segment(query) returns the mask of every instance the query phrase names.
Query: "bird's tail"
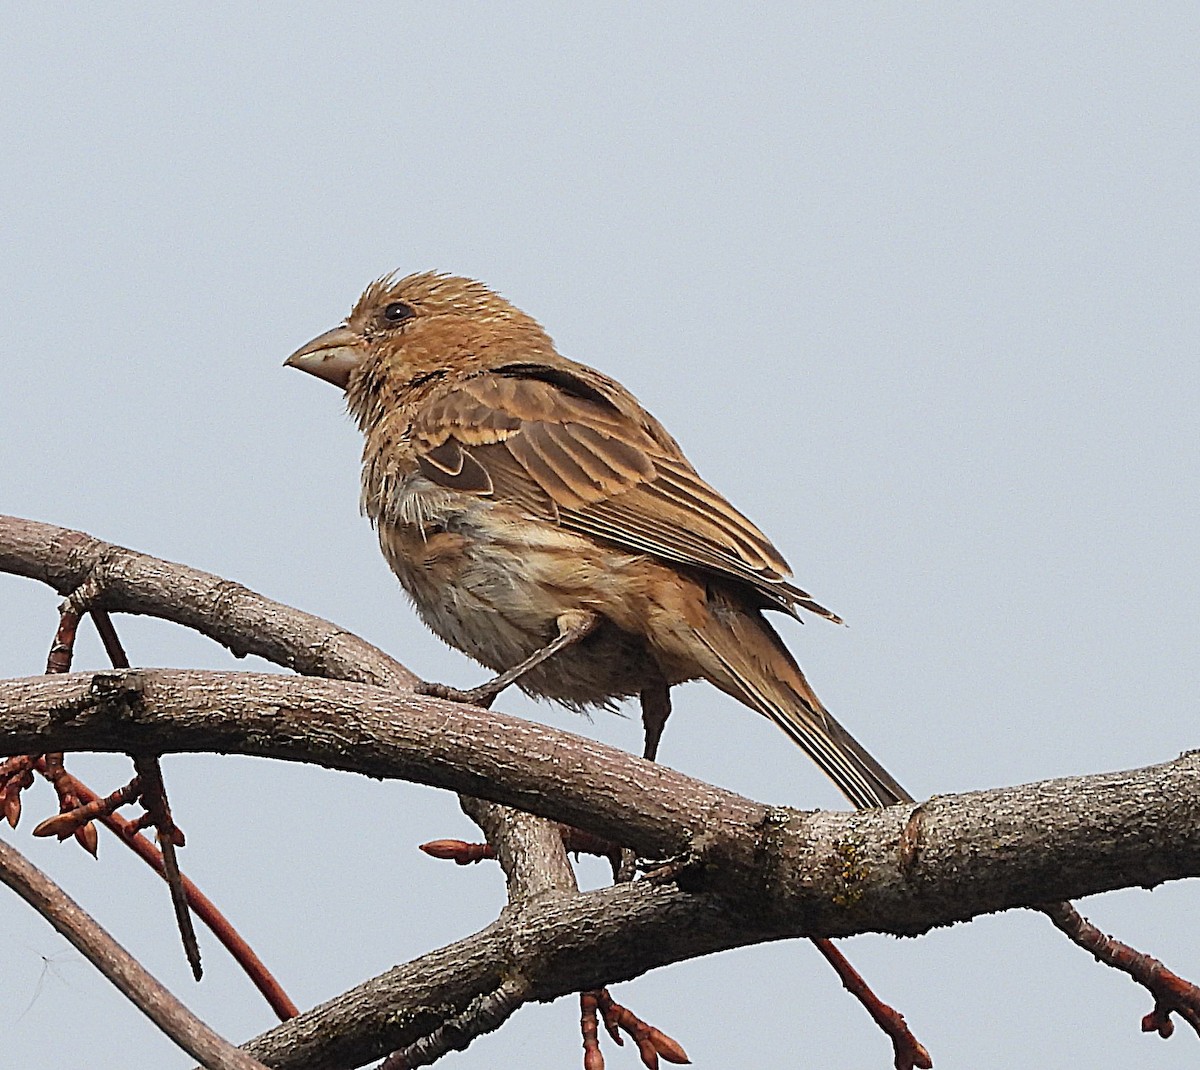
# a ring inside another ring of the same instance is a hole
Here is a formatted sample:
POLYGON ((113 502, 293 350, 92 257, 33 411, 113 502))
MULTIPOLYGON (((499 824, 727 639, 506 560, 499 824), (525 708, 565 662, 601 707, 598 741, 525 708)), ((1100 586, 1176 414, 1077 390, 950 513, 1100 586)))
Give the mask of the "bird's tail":
POLYGON ((804 750, 854 806, 864 809, 914 800, 904 789, 825 709, 782 641, 758 610, 750 610, 726 602, 710 591, 709 612, 703 625, 692 632, 712 658, 711 681, 735 698, 773 720, 804 750))

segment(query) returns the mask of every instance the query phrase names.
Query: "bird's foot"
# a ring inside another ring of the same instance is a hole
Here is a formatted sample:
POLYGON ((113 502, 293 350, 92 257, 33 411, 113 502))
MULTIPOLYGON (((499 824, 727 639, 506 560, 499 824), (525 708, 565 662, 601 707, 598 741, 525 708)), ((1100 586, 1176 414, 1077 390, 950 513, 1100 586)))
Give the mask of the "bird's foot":
POLYGON ((499 693, 518 681, 524 675, 561 651, 584 639, 594 631, 600 622, 600 617, 593 612, 580 610, 563 613, 557 620, 558 636, 519 663, 486 682, 470 690, 462 690, 440 684, 423 682, 415 688, 418 693, 481 707, 488 708, 499 693))
POLYGON ((488 709, 506 684, 495 686, 501 678, 497 678, 471 689, 461 689, 448 685, 432 682, 420 682, 414 689, 416 693, 446 700, 488 709))

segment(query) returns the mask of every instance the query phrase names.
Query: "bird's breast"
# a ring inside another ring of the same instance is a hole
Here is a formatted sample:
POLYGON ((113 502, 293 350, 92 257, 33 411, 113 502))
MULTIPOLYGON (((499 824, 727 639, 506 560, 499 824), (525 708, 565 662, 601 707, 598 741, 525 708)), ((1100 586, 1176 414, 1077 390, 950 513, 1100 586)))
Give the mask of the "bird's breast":
POLYGON ((605 548, 544 521, 524 517, 515 509, 477 496, 448 491, 415 472, 396 483, 386 507, 371 512, 385 557, 425 623, 446 642, 498 672, 513 667, 557 636, 557 618, 569 611, 588 610, 600 613, 605 623, 586 641, 556 656, 521 682, 526 691, 582 708, 635 694, 661 675, 636 622, 646 615, 638 600, 646 559, 605 548))

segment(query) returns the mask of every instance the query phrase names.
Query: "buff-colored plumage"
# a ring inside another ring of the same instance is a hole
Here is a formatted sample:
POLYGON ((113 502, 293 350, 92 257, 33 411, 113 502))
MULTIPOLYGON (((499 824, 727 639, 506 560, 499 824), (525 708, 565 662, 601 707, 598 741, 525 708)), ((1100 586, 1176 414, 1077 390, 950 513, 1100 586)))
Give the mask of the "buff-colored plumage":
POLYGON ((525 672, 516 682, 529 693, 583 708, 641 695, 651 756, 668 709, 668 687, 701 676, 779 724, 812 757, 856 806, 889 804, 907 798, 902 788, 829 716, 761 610, 807 611, 838 620, 790 581, 787 563, 763 533, 698 476, 671 435, 624 388, 606 375, 562 357, 537 322, 476 281, 428 273, 379 280, 366 290, 343 325, 299 349, 288 362, 341 386, 365 437, 362 500, 389 563, 426 623, 447 642, 501 673, 543 649, 573 621, 594 620, 592 632, 525 672))

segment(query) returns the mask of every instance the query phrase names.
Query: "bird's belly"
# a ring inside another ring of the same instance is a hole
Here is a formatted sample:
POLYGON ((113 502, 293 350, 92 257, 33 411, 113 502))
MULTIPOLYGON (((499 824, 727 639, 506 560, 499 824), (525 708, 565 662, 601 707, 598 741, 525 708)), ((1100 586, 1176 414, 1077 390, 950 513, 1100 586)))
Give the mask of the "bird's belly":
POLYGON ((441 639, 497 672, 509 669, 556 638, 558 617, 569 611, 586 610, 600 612, 602 623, 590 636, 527 673, 518 685, 531 695, 553 699, 575 708, 610 704, 663 681, 664 675, 641 633, 621 629, 616 622, 636 619, 637 566, 643 559, 615 553, 548 524, 524 519, 477 501, 420 523, 378 523, 382 551, 423 620, 441 639))

